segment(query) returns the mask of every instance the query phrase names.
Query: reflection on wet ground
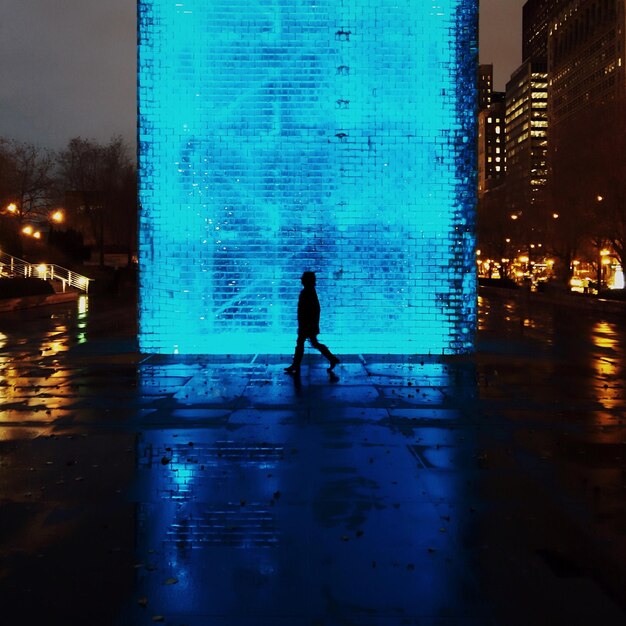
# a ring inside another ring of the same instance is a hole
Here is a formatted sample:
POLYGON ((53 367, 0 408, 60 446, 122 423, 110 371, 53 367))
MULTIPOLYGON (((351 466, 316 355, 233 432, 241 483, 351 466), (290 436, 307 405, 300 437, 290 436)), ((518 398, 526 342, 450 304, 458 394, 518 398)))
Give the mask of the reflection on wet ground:
POLYGON ((0 317, 0 604, 4 624, 138 625, 159 622, 178 625, 426 625, 609 625, 626 624, 626 402, 624 393, 626 330, 623 319, 518 298, 493 295, 480 301, 479 355, 471 358, 391 358, 346 355, 333 382, 316 355, 308 354, 300 386, 283 374, 280 358, 258 355, 247 358, 147 357, 135 353, 133 306, 82 298, 79 303, 0 317))

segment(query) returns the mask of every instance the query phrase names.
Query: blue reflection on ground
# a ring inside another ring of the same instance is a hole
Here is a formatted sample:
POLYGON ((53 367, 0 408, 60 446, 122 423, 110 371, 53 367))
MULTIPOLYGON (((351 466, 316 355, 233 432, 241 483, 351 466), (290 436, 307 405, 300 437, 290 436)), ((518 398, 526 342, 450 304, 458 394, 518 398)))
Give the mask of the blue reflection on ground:
POLYGON ((466 418, 465 407, 459 406, 459 395, 470 404, 476 396, 471 367, 435 362, 371 362, 353 359, 342 365, 340 386, 330 384, 322 362, 309 355, 300 390, 281 372, 281 363, 266 361, 232 364, 204 359, 154 359, 141 365, 140 389, 158 400, 153 410, 141 413, 143 428, 137 445, 138 479, 133 491, 137 501, 137 596, 150 607, 130 606, 124 619, 138 620, 149 613, 177 623, 334 624, 358 618, 360 624, 378 624, 400 616, 454 616, 482 610, 472 581, 455 552, 441 503, 454 499, 455 481, 438 482, 433 474, 451 465, 441 457, 446 427, 466 418))

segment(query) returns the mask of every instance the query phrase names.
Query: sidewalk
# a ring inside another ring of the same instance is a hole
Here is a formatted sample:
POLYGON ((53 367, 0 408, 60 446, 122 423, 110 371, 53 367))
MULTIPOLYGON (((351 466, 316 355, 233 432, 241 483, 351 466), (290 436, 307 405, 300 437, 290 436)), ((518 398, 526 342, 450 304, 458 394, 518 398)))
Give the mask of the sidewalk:
POLYGON ((145 357, 134 352, 132 308, 92 300, 79 311, 76 303, 0 317, 0 603, 3 624, 136 625, 160 622, 182 626, 309 626, 418 624, 422 626, 623 625, 626 621, 626 429, 625 369, 626 329, 619 319, 537 303, 521 310, 514 298, 482 298, 478 356, 442 359, 344 356, 332 383, 317 355, 307 353, 300 387, 281 371, 286 362, 260 355, 248 358, 145 357))

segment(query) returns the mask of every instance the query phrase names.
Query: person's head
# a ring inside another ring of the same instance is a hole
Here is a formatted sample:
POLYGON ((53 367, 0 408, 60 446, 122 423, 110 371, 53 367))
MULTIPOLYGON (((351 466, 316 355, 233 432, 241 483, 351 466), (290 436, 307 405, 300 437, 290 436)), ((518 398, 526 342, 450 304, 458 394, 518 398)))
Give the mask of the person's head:
POLYGON ((301 282, 304 287, 315 287, 316 283, 316 276, 314 272, 310 271, 305 271, 302 275, 301 282))

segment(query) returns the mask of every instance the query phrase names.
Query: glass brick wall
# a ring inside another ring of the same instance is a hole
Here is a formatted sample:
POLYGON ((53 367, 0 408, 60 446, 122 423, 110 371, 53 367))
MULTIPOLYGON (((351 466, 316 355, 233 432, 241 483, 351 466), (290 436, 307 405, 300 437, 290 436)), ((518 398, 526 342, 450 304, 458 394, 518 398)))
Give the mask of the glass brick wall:
POLYGON ((472 351, 476 312, 476 282, 474 268, 476 45, 478 0, 139 0, 139 14, 140 324, 140 348, 148 353, 290 353, 295 343, 297 302, 302 271, 316 271, 322 314, 320 338, 336 353, 453 354, 472 351))

